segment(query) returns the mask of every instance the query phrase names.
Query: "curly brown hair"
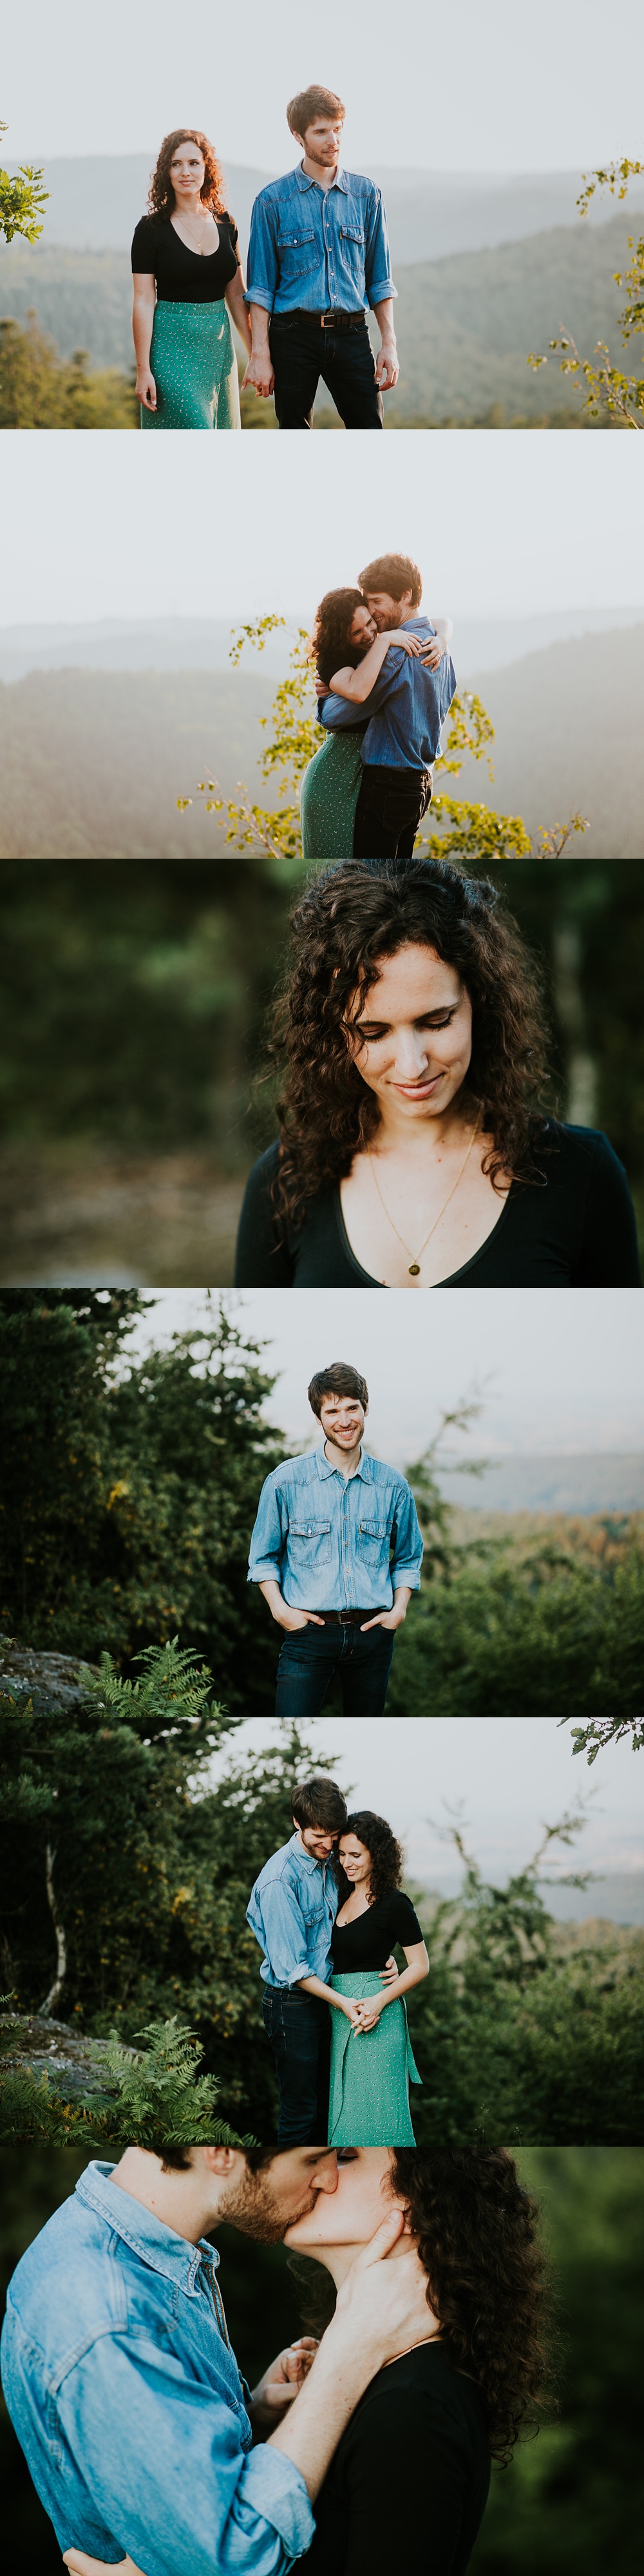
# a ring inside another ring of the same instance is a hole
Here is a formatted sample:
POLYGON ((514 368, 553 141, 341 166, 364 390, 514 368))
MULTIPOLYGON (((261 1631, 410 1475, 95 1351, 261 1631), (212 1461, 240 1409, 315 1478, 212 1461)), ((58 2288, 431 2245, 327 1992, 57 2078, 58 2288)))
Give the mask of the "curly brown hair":
POLYGON ((472 1003, 472 1051, 467 1088, 478 1106, 481 1127, 493 1137, 482 1166, 496 1187, 506 1174, 535 1185, 545 1177, 538 1161, 548 1130, 541 1104, 546 1077, 546 1021, 540 978, 513 919, 501 911, 498 892, 489 878, 471 878, 445 859, 373 868, 357 859, 319 873, 309 884, 292 917, 294 957, 274 1009, 268 1064, 281 1070, 282 1090, 276 1106, 282 1141, 272 1193, 277 1220, 301 1222, 307 1203, 348 1173, 356 1153, 368 1149, 380 1122, 379 1105, 353 1059, 347 1032, 348 1016, 363 1004, 383 961, 411 944, 429 947, 460 973, 472 1003))
POLYGON ((357 668, 369 645, 359 646, 351 638, 350 631, 356 608, 368 606, 363 594, 359 589, 345 588, 326 593, 318 606, 311 641, 311 653, 321 678, 329 685, 335 672, 345 665, 357 668))
POLYGON ((519 2180, 514 2160, 506 2148, 453 2147, 392 2150, 391 2191, 401 2198, 428 2282, 427 2300, 439 2320, 442 2340, 449 2349, 457 2367, 476 2382, 484 2406, 492 2457, 505 2466, 523 2427, 536 2428, 535 2405, 543 2401, 546 2361, 544 2341, 545 2262, 538 2231, 538 2204, 519 2180))
POLYGON ((204 133, 196 129, 176 129, 164 137, 150 184, 148 199, 148 212, 158 218, 169 220, 175 207, 175 195, 170 178, 170 166, 176 150, 184 142, 191 141, 196 144, 204 160, 205 172, 201 193, 201 203, 214 215, 223 215, 226 210, 225 186, 222 170, 212 145, 204 133))
MULTIPOLYGON (((393 1889, 399 1887, 403 1865, 403 1851, 387 1821, 372 1811, 359 1811, 347 1816, 342 1834, 353 1832, 369 1853, 371 1862, 368 1901, 370 1905, 376 1904, 393 1889)), ((339 1907, 351 1892, 352 1885, 338 1859, 339 1907)))

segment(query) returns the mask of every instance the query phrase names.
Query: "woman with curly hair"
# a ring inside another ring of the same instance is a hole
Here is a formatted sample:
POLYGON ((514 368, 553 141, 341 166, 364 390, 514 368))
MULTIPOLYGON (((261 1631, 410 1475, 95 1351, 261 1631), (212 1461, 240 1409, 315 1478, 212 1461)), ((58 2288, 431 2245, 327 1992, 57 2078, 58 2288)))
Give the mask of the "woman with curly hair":
POLYGON ((355 816, 362 779, 361 744, 368 720, 361 721, 360 709, 377 679, 390 646, 395 645, 411 658, 421 656, 424 641, 414 633, 392 628, 380 632, 360 589, 344 588, 326 594, 318 607, 311 646, 317 677, 325 690, 355 702, 356 724, 328 734, 309 764, 302 782, 300 802, 303 855, 306 861, 339 861, 352 856, 355 816))
MULTIPOLYGON (((288 2229, 285 2242, 292 2251, 325 2267, 338 2291, 391 2205, 402 2213, 403 2228, 387 2260, 413 2247, 426 2284, 426 2337, 379 2372, 369 2384, 343 2433, 315 2504, 316 2537, 298 2566, 303 2575, 390 2576, 393 2568, 431 2570, 431 2576, 465 2576, 489 2495, 491 2459, 505 2466, 522 2432, 536 2430, 545 2387, 543 2256, 539 2241, 537 2204, 521 2185, 513 2158, 504 2148, 460 2147, 391 2150, 375 2147, 350 2151, 339 2159, 337 2190, 317 2192, 314 2207, 288 2229)), ((306 2323, 328 2325, 335 2301, 332 2294, 321 2317, 319 2301, 306 2323)))
POLYGON ((313 878, 293 915, 293 961, 276 1008, 271 1057, 283 1074, 277 1109, 281 1138, 261 1156, 250 1175, 241 1214, 235 1275, 237 1285, 429 1288, 436 1286, 501 1287, 633 1286, 641 1284, 633 1208, 625 1172, 603 1132, 566 1124, 549 1114, 546 1105, 546 1015, 536 966, 489 878, 470 878, 445 860, 373 868, 357 860, 313 878))
POLYGON ((414 2145, 409 2105, 409 2083, 420 2084, 408 2034, 404 1995, 429 1974, 429 1960, 419 1921, 409 1898, 400 1889, 403 1853, 387 1821, 369 1810, 350 1814, 338 1842, 339 1908, 330 1934, 333 1969, 328 1992, 342 2007, 331 2011, 331 2058, 328 2144, 333 2145, 414 2145), (407 1967, 392 1977, 388 1964, 396 1943, 403 1949, 407 1967), (357 2008, 349 2019, 347 2002, 357 2008))
POLYGON ((227 306, 248 350, 251 338, 236 227, 225 207, 223 176, 212 145, 199 130, 177 129, 164 138, 151 182, 147 214, 136 226, 132 246, 134 285, 133 329, 137 366, 136 390, 141 402, 141 428, 178 429, 241 429, 238 376, 227 306))

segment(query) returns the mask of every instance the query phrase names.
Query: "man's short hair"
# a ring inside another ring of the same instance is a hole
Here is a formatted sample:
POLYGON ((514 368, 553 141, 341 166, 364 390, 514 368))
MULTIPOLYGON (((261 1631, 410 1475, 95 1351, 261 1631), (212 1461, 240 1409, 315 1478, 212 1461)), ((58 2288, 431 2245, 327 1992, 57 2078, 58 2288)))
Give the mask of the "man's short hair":
MULTIPOLYGON (((190 2170, 194 2149, 180 2144, 171 2144, 160 2149, 163 2172, 190 2170)), ((254 2174, 274 2160, 276 2149, 255 2145, 247 2147, 243 2150, 247 2165, 254 2174)))
POLYGON ((294 1820, 302 1830, 313 1829, 323 1832, 338 1833, 343 1831, 346 1825, 347 1811, 345 1800, 338 1786, 328 1775, 316 1773, 295 1788, 292 1798, 292 1812, 294 1820))
POLYGON ((334 1363, 325 1369, 314 1374, 308 1389, 308 1399, 316 1418, 320 1419, 320 1407, 325 1395, 343 1395, 359 1402, 365 1410, 368 1404, 368 1389, 364 1377, 350 1365, 345 1363, 334 1363))
POLYGON ((399 553, 392 553, 373 560, 358 575, 360 587, 365 597, 383 591, 398 602, 407 591, 411 591, 413 608, 419 607, 422 596, 422 576, 414 560, 399 553))
POLYGON ((307 89, 297 94, 288 104, 286 112, 289 129, 297 138, 303 138, 314 119, 320 116, 334 118, 341 116, 344 120, 346 112, 343 102, 337 94, 317 84, 311 84, 307 89))

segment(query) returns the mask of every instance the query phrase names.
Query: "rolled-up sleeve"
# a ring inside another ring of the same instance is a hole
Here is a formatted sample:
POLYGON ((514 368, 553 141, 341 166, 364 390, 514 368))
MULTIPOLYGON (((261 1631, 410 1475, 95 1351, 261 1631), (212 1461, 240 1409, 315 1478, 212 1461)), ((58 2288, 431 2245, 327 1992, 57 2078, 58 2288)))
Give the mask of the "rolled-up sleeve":
MULTIPOLYGON (((149 2576, 212 2576, 215 2567, 221 2576, 279 2576, 309 2547, 315 2529, 304 2478, 285 2456, 262 2445, 251 2452, 241 2442, 242 2421, 235 2407, 209 2385, 186 2377, 175 2357, 155 2344, 103 2334, 84 2352, 57 2391, 61 2427, 82 2469, 92 2502, 119 2544, 149 2576)), ((69 2532, 61 2546, 84 2546, 82 2531, 69 2532)))
POLYGON ((281 1582, 283 1567, 283 1552, 287 1526, 285 1511, 278 1488, 269 1477, 263 1486, 250 1544, 248 1581, 256 1583, 271 1579, 281 1582))
POLYGON ((390 1568, 391 1579, 394 1588, 404 1586, 414 1590, 419 1589, 423 1550, 423 1541, 413 1496, 407 1484, 402 1482, 396 1498, 394 1529, 394 1545, 390 1568))
POLYGON ((271 314, 279 281, 279 264, 277 248, 278 208, 261 192, 253 204, 248 248, 246 302, 261 305, 271 314))
POLYGON ((367 697, 360 704, 343 698, 330 691, 318 705, 318 720, 327 729, 340 730, 344 727, 355 727, 358 722, 366 724, 371 716, 378 713, 386 700, 392 679, 401 669, 405 656, 397 647, 390 646, 377 679, 367 697))
POLYGON ((392 277, 390 249, 385 211, 381 191, 375 187, 365 228, 365 283, 368 302, 371 308, 386 300, 395 298, 397 293, 392 277))
POLYGON ((280 1987, 295 1985, 311 1974, 311 1965, 306 1953, 306 1937, 304 1920, 295 1889, 283 1878, 276 1878, 262 1885, 260 1898, 254 1892, 247 1913, 247 1918, 258 1940, 264 1943, 272 1983, 280 1987))

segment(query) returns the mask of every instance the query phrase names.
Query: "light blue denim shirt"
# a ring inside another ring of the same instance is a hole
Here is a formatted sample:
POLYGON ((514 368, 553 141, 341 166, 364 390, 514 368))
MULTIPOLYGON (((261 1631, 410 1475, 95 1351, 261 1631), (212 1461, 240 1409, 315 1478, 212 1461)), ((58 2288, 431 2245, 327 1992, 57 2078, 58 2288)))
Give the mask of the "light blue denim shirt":
MULTIPOLYGON (((362 764, 425 769, 432 765, 440 751, 442 727, 455 693, 456 679, 451 657, 445 652, 434 672, 393 645, 388 650, 377 681, 360 707, 329 692, 318 704, 319 722, 331 731, 354 728, 358 719, 368 725, 360 746, 362 764)), ((429 638, 436 632, 426 617, 417 614, 404 621, 404 630, 429 638)))
POLYGON ((150 2576, 269 2576, 281 2576, 310 2545, 315 2527, 303 2477, 285 2456, 261 2444, 252 2451, 246 2389, 229 2345, 216 2278, 219 2257, 207 2239, 194 2246, 165 2226, 112 2180, 113 2165, 90 2162, 74 2193, 53 2215, 18 2264, 10 2283, 2 2341, 2 2381, 6 2402, 32 2478, 63 2551, 73 2545, 114 2565, 127 2551, 150 2576))
POLYGON ((332 309, 358 312, 395 296, 385 213, 380 189, 367 178, 340 170, 328 189, 307 176, 301 164, 295 170, 266 185, 255 200, 252 211, 247 268, 246 301, 263 306, 268 312, 283 313, 298 309, 322 313, 332 309))
POLYGON ((264 1482, 251 1542, 248 1579, 253 1582, 275 1579, 288 1606, 318 1611, 363 1608, 367 1611, 391 1608, 396 1587, 419 1588, 423 1544, 411 1490, 403 1476, 363 1451, 355 1474, 348 1479, 328 1462, 324 1447, 283 1462, 264 1482))
POLYGON ((327 1983, 333 1971, 331 1932, 338 1905, 338 1885, 333 1865, 318 1863, 304 1848, 296 1834, 268 1860, 254 1885, 246 1917, 264 1953, 260 1974, 272 1987, 285 1988, 298 1984, 303 1978, 313 1974, 327 1983))

